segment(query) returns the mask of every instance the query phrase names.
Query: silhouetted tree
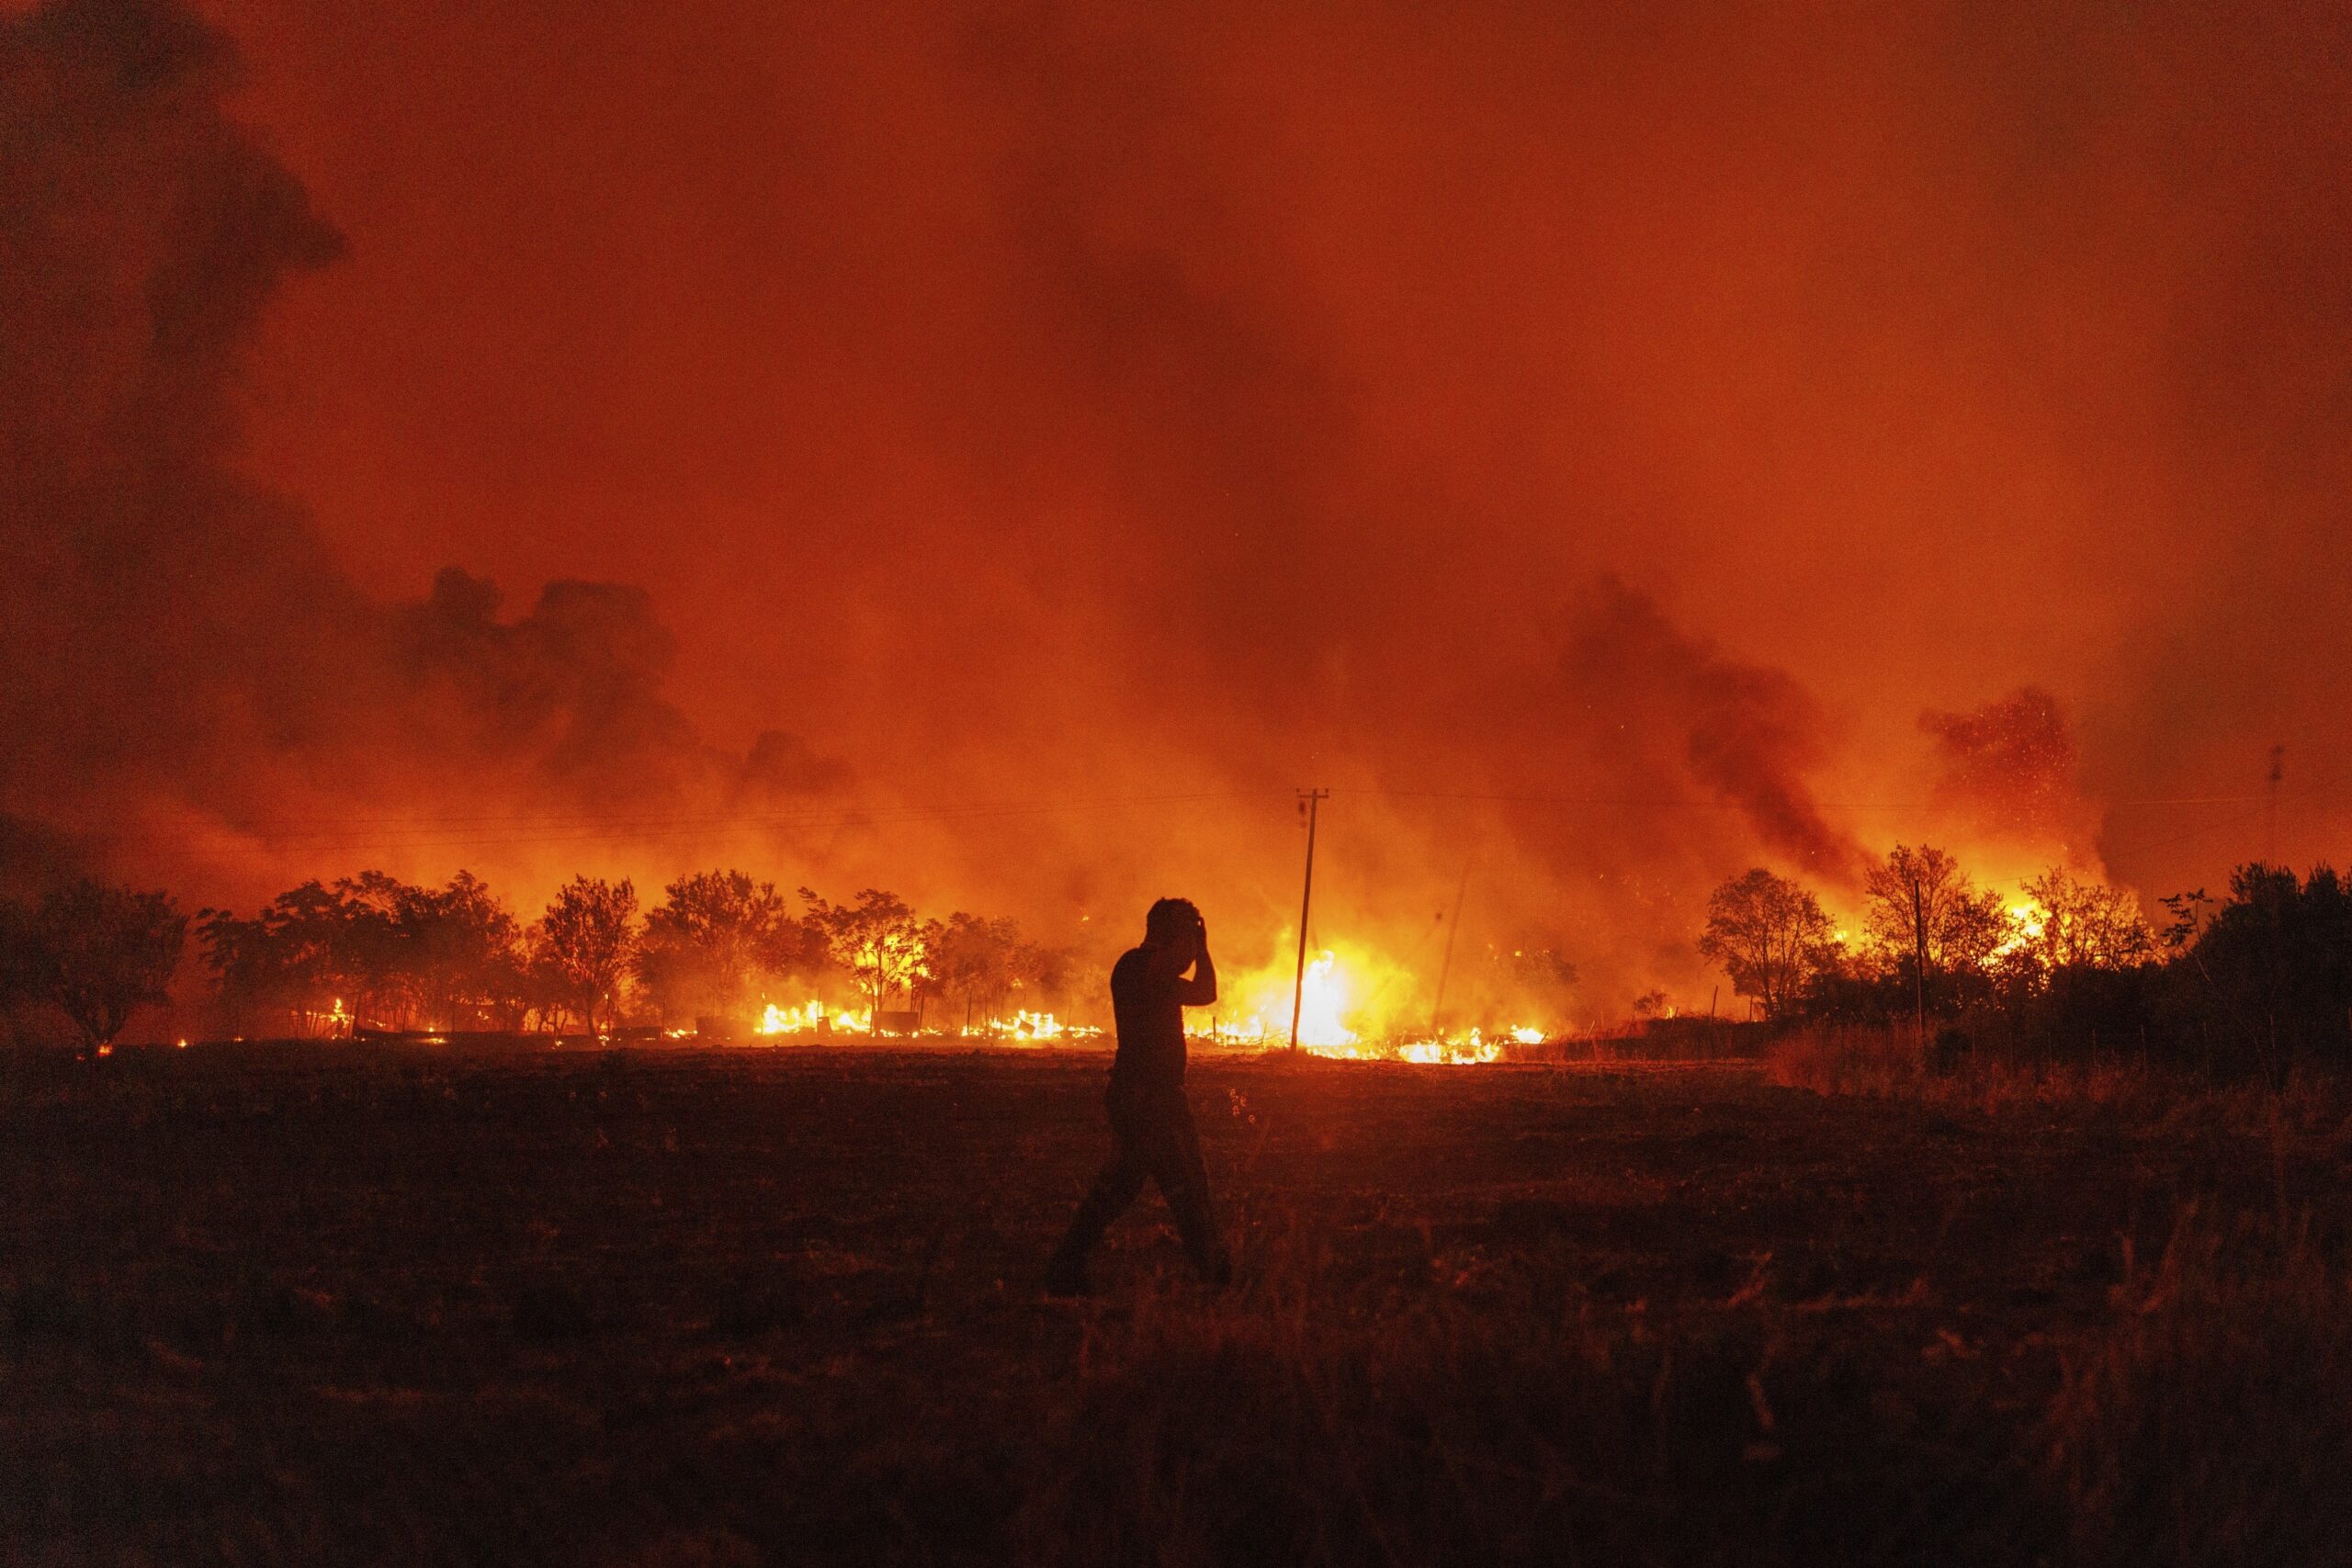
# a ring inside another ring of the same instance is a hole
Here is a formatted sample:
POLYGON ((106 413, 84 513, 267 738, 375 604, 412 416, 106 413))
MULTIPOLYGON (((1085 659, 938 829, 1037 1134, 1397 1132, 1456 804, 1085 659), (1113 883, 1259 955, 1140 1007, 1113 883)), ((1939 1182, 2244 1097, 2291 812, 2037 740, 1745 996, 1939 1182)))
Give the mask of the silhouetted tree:
POLYGON ((429 1027, 446 1029, 482 1021, 508 1030, 520 1026, 525 985, 518 923, 481 880, 462 870, 446 886, 437 889, 394 884, 391 898, 395 983, 406 991, 413 1013, 429 1027))
POLYGON ((2177 980, 2185 989, 2189 1026, 2224 1047, 2214 1055, 2217 1066, 2245 1059, 2278 1073, 2298 1059, 2342 1063, 2352 1058, 2352 891, 2331 867, 2319 866, 2302 880, 2291 870, 2257 863, 2242 866, 2233 874, 2231 893, 2187 947, 2187 969, 2176 963, 2177 980))
POLYGON ((463 871, 439 889, 414 886, 376 870, 325 885, 312 881, 281 895, 250 919, 208 909, 200 929, 224 1005, 233 1020, 283 1009, 302 1033, 369 1023, 451 1028, 482 1021, 511 1029, 519 1023, 528 988, 519 931, 512 916, 481 880, 463 871))
POLYGON ((1752 998, 1768 1019, 1784 1016, 1838 961, 1839 947, 1835 927, 1809 889, 1762 868, 1756 868, 1718 886, 1709 899, 1707 926, 1697 945, 1700 953, 1724 967, 1737 995, 1752 998))
POLYGON ((326 914, 338 924, 334 934, 335 964, 351 981, 350 1010, 355 1025, 371 1022, 380 1027, 402 1027, 413 1021, 413 995, 406 981, 401 942, 399 936, 400 910, 410 886, 385 873, 370 870, 353 877, 338 879, 331 888, 336 904, 326 914))
POLYGON ((665 890, 665 901, 647 915, 638 959, 638 972, 668 1016, 682 1017, 699 1015, 738 1016, 751 1003, 753 982, 767 976, 805 972, 810 968, 808 933, 774 885, 731 870, 695 874, 671 883, 665 890))
POLYGON ((2136 897, 2127 890, 2075 879, 2061 868, 2052 868, 2024 885, 2023 891, 2039 909, 2020 928, 2022 935, 2018 947, 2041 975, 2072 967, 2118 969, 2144 962, 2154 953, 2154 938, 2140 910, 2136 897))
MULTIPOLYGON (((1018 923, 1010 918, 985 918, 957 910, 942 925, 934 921, 924 929, 929 978, 925 985, 965 1003, 964 1026, 968 1029, 976 1013, 983 1019, 993 1019, 1017 1010, 1013 992, 1042 992, 1051 966, 1047 953, 1023 939, 1018 923)), ((1020 998, 1019 1009, 1042 1011, 1042 994, 1020 998)))
POLYGON ((536 929, 537 955, 568 1003, 580 1010, 591 1033, 596 1032, 598 1009, 603 1007, 607 1024, 614 1021, 619 985, 638 956, 637 900, 631 881, 624 879, 616 884, 577 875, 550 901, 536 929))
POLYGON ((295 1032, 306 1035, 346 1028, 353 1019, 372 1016, 384 984, 390 913, 350 897, 348 880, 330 887, 313 879, 282 894, 249 919, 218 908, 203 911, 199 931, 224 1008, 237 1033, 254 1030, 259 1017, 280 1010, 290 1016, 295 1032))
POLYGON ((140 1007, 168 1003, 167 986, 183 952, 188 922, 164 892, 135 892, 82 878, 48 895, 31 913, 20 956, 32 994, 57 1006, 94 1046, 110 1043, 140 1007))
POLYGON ((2010 930, 2007 914, 1996 894, 1978 889, 1951 854, 1938 848, 1897 846, 1866 874, 1866 925, 1880 963, 1920 986, 1929 1007, 1947 1007, 1984 976, 1985 966, 2010 930))
POLYGON ((38 999, 34 991, 34 966, 30 939, 30 912, 15 899, 0 897, 0 1023, 13 1023, 14 1013, 19 1006, 38 999))

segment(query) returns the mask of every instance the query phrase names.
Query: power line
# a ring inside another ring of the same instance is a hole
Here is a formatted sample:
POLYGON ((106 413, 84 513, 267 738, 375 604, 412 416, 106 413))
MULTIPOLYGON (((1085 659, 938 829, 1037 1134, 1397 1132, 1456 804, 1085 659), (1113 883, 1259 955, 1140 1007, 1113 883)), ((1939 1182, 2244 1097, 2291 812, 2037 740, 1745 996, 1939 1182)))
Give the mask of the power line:
MULTIPOLYGON (((1742 811, 1752 809, 1752 803, 1736 800, 1679 798, 1671 796, 1566 795, 1503 793, 1370 789, 1339 789, 1336 795, 1386 798, 1449 800, 1647 809, 1703 809, 1742 811)), ((2264 797, 2242 795, 2119 799, 2098 803, 2105 809, 2238 804, 2264 797)), ((1934 809, 1952 803, 1922 798, 1868 801, 1814 800, 1804 803, 1819 810, 1882 810, 1934 809)))
MULTIPOLYGON (((527 818, 474 815, 337 819, 316 816, 243 824, 194 816, 185 823, 86 834, 100 841, 135 843, 182 840, 195 830, 217 830, 285 852, 376 851, 462 851, 523 846, 619 843, 751 832, 824 831, 924 823, 955 823, 1216 803, 1271 802, 1283 792, 1268 789, 1111 797, 914 806, 831 807, 795 813, 586 813, 527 818)), ((1584 809, 1746 811, 1747 802, 1688 797, 1551 795, 1365 787, 1327 790, 1324 796, 1514 804, 1584 809)), ((2252 809, 2196 826, 2179 834, 2110 852, 2133 853, 2156 849, 2238 824, 2294 795, 2257 795, 2146 797, 2101 802, 2102 809, 2155 809, 2212 805, 2245 805, 2252 809)), ((1902 800, 1812 802, 1823 810, 1929 810, 1939 802, 1902 800)))
MULTIPOLYGON (((283 850, 323 850, 356 848, 458 849, 518 845, 622 842, 741 831, 841 829, 924 822, 955 822, 1206 802, 1276 798, 1272 791, 1256 795, 1212 794, 939 807, 873 807, 797 815, 549 818, 504 819, 479 829, 458 827, 438 830, 427 822, 400 825, 390 831, 278 832, 266 826, 210 823, 227 832, 283 850)), ((134 842, 183 839, 189 829, 184 826, 89 835, 108 841, 134 842)))
POLYGON ((2250 809, 2210 821, 2165 838, 2110 849, 2105 852, 2108 857, 2138 855, 2166 848, 2250 821, 2267 811, 2274 812, 2278 799, 2313 803, 2327 799, 2341 792, 2313 789, 2296 795, 2246 797, 2262 802, 2250 809))

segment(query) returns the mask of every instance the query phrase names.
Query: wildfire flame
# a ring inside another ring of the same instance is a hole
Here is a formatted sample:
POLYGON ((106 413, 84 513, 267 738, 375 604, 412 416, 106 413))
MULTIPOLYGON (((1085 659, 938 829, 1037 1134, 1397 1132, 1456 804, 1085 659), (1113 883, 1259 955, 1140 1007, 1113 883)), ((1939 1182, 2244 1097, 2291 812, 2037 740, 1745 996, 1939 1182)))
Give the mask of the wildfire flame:
MULTIPOLYGON (((1341 1059, 1397 1061, 1421 1065, 1463 1065, 1498 1062, 1510 1046, 1537 1046, 1549 1036, 1534 1024, 1417 1034, 1396 1030, 1394 1010, 1419 995, 1408 973, 1371 953, 1325 949, 1311 955, 1297 991, 1299 1044, 1315 1055, 1341 1059), (1390 1005, 1386 1014, 1375 1004, 1385 998, 1390 1005)), ((1228 987, 1249 1004, 1238 1014, 1211 1013, 1192 1028, 1193 1037, 1218 1046, 1263 1049, 1288 1042, 1293 987, 1291 974, 1273 963, 1228 987)), ((795 1005, 765 1002, 751 1034, 766 1041, 874 1034, 872 1010, 831 1009, 820 998, 795 1005)), ((973 1027, 922 1030, 924 1035, 981 1036, 1007 1043, 1067 1043, 1101 1038, 1103 1029, 1065 1022, 1050 1012, 1020 1010, 973 1027)))
MULTIPOLYGON (((1369 956, 1346 960, 1327 948, 1307 964, 1298 991, 1298 1037, 1301 1049, 1334 1059, 1399 1061, 1421 1065, 1475 1065, 1501 1060, 1507 1044, 1535 1045, 1548 1038, 1545 1030, 1531 1024, 1514 1025, 1490 1035, 1475 1027, 1464 1032, 1429 1033, 1419 1037, 1378 1033, 1356 971, 1389 972, 1384 984, 1370 990, 1404 996, 1414 994, 1408 976, 1369 956)), ((1272 966, 1251 976, 1235 989, 1250 999, 1249 1010, 1235 1018, 1215 1018, 1194 1036, 1216 1045, 1261 1048, 1287 1043, 1293 987, 1289 976, 1272 966)))
POLYGON ((820 1000, 813 998, 800 1008, 786 1008, 771 1002, 764 1005, 763 1017, 752 1032, 765 1037, 830 1031, 834 1032, 872 1033, 872 1010, 827 1010, 820 1000))
POLYGON ((2009 906, 2007 910, 2009 931, 2001 942, 1991 951, 1995 959, 2006 957, 2020 950, 2041 935, 2049 919, 2048 911, 2038 901, 2029 898, 2022 903, 2009 906))
MULTIPOLYGON (((828 1034, 873 1034, 872 1010, 829 1009, 818 998, 794 1008, 765 1002, 761 1019, 752 1031, 756 1035, 768 1038, 828 1034)), ((925 1030, 924 1033, 978 1034, 1012 1042, 1029 1043, 1095 1037, 1102 1030, 1063 1023, 1054 1013, 1022 1010, 1009 1016, 993 1019, 973 1030, 925 1030)))
POLYGON ((1360 1036, 1341 1021, 1341 1015, 1350 999, 1350 987, 1339 971, 1337 955, 1327 948, 1306 966, 1300 987, 1298 1013, 1298 1038, 1300 1044, 1321 1050, 1355 1045, 1360 1036))

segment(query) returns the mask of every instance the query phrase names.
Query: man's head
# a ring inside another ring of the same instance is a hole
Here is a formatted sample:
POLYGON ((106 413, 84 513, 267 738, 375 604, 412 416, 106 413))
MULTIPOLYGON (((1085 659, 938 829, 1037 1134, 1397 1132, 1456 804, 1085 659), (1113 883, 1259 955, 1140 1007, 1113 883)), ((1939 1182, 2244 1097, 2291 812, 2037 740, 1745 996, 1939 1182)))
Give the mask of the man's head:
POLYGON ((1180 898, 1162 898, 1152 905, 1147 914, 1145 944, 1148 946, 1188 944, 1196 941, 1205 926, 1199 910, 1190 900, 1180 898))

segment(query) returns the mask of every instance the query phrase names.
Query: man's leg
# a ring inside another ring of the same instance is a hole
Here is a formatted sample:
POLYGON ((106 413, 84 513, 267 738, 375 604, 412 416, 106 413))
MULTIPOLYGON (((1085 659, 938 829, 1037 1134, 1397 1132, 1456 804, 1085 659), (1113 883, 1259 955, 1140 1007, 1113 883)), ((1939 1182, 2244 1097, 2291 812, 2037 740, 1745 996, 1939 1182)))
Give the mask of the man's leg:
POLYGON ((1160 1110, 1151 1144, 1151 1172, 1169 1207, 1191 1261, 1204 1280, 1218 1287, 1230 1282, 1230 1258, 1215 1225, 1205 1169, 1189 1103, 1180 1095, 1160 1110))
POLYGON ((1135 1140, 1115 1111, 1113 1118, 1114 1153, 1087 1193, 1047 1268, 1048 1289, 1070 1294, 1085 1290, 1085 1262, 1110 1225, 1141 1193, 1149 1170, 1135 1140))

